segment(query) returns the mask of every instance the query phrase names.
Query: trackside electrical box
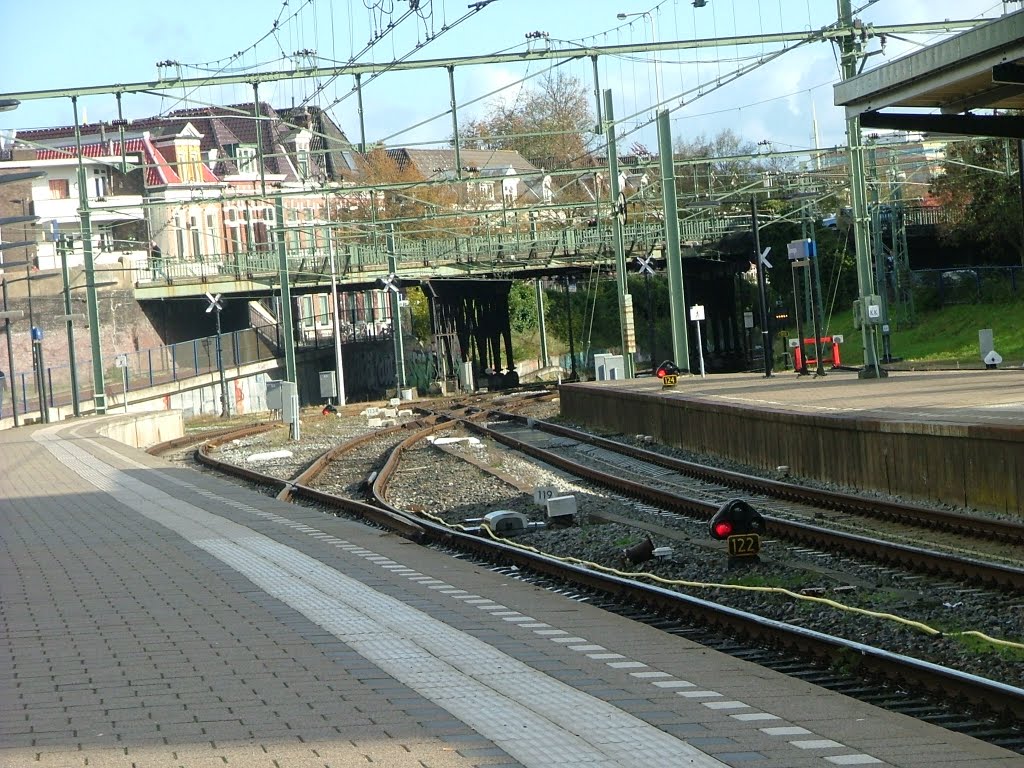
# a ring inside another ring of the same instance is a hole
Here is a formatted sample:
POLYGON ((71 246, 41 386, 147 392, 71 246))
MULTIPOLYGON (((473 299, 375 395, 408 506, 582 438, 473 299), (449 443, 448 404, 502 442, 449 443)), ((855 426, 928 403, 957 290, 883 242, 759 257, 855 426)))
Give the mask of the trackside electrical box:
POLYGON ((266 383, 266 401, 268 410, 280 412, 283 408, 282 393, 281 386, 283 381, 277 380, 268 380, 266 383))
POLYGON ((336 398, 338 395, 336 381, 336 372, 332 370, 330 371, 321 371, 319 375, 320 395, 322 399, 336 398))
POLYGON ((864 325, 881 325, 883 322, 882 301, 880 295, 869 295, 854 301, 853 309, 853 317, 855 329, 859 329, 864 325))
POLYGON ((625 365, 624 356, 611 354, 597 354, 594 356, 595 364, 595 371, 597 380, 620 380, 625 378, 625 365))

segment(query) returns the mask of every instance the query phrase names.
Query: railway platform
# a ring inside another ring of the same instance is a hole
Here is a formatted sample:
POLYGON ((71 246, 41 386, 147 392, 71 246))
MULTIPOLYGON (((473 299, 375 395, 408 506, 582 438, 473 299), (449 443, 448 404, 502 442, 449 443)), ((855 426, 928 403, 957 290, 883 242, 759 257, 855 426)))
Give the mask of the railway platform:
POLYGON ((116 767, 389 768, 549 767, 821 768, 855 766, 1012 768, 1024 764, 1017 754, 823 690, 486 568, 312 508, 289 505, 206 473, 181 468, 98 435, 94 419, 69 424, 25 427, 0 433, 0 617, 3 631, 0 766, 116 767))
POLYGON ((752 373, 680 376, 673 388, 654 378, 564 384, 561 388, 561 414, 574 422, 629 435, 649 435, 657 442, 720 456, 766 471, 777 471, 858 489, 879 491, 911 499, 971 507, 1024 517, 1024 369, 931 372, 893 371, 885 379, 859 379, 855 371, 833 370, 820 378, 779 371, 771 377, 752 373))

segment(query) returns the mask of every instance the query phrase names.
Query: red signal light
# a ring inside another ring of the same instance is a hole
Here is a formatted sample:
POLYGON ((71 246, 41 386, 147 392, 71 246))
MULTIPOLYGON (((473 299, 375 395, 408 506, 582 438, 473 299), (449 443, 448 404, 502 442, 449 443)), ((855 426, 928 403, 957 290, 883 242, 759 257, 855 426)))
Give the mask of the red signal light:
POLYGON ((680 373, 679 368, 670 360, 666 360, 656 369, 656 376, 659 378, 663 378, 668 375, 676 375, 680 373))
POLYGON ((714 536, 720 539, 726 539, 733 531, 733 526, 731 522, 722 520, 716 523, 713 528, 714 536))

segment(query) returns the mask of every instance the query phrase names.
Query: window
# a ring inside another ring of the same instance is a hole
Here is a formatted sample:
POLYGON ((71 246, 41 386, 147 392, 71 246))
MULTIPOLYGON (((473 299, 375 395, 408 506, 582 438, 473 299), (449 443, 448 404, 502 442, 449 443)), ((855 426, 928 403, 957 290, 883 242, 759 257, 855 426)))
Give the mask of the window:
POLYGON ((200 147, 198 143, 176 143, 175 150, 177 161, 178 174, 183 182, 199 182, 203 181, 201 166, 201 158, 200 147))
POLYGON ((255 146, 247 145, 234 145, 234 156, 239 174, 253 174, 257 173, 257 151, 255 146))
POLYGON ((329 297, 325 294, 320 294, 318 297, 319 307, 318 320, 318 324, 323 325, 329 325, 328 299, 329 297))
POLYGON ((176 239, 177 255, 179 259, 183 259, 185 252, 185 244, 183 224, 180 216, 175 216, 174 223, 176 239))
POLYGON ((486 182, 481 182, 478 187, 480 195, 483 199, 493 201, 495 198, 494 183, 486 182))
POLYGON ((238 219, 238 211, 234 208, 228 208, 226 214, 226 218, 225 225, 227 229, 230 248, 230 252, 236 254, 241 252, 242 248, 241 243, 242 243, 240 223, 238 219))
POLYGON ((190 217, 190 225, 193 255, 194 258, 201 258, 203 254, 201 245, 202 233, 197 221, 197 218, 193 216, 194 217, 190 217))
POLYGON ((101 199, 105 198, 108 192, 110 179, 109 174, 109 169, 105 168, 94 169, 93 174, 93 182, 96 199, 101 199))
POLYGON ((205 217, 206 227, 206 234, 208 245, 208 253, 215 254, 219 251, 218 244, 217 230, 215 228, 215 219, 213 214, 207 213, 205 217))
POLYGON ((297 167, 300 179, 306 179, 309 175, 309 160, 310 158, 308 150, 298 150, 296 154, 297 160, 297 167))
POLYGON ((52 179, 48 181, 51 199, 67 199, 70 197, 69 190, 69 179, 52 179))
POLYGON ((275 224, 275 211, 273 207, 263 207, 265 208, 255 209, 252 213, 254 238, 257 244, 257 250, 266 251, 271 250, 271 246, 274 242, 273 234, 270 230, 275 224))
POLYGON ((302 321, 304 326, 308 328, 314 326, 313 305, 312 296, 307 295, 302 297, 302 321))

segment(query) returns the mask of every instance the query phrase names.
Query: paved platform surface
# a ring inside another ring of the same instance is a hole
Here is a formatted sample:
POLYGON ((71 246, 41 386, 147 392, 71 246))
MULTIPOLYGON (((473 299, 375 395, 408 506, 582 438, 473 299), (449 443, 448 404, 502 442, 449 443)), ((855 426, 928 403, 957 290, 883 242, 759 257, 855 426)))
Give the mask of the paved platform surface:
POLYGON ((69 426, 29 427, 0 433, 0 692, 0 766, 317 768, 450 768, 476 766, 689 768, 825 768, 838 765, 1010 768, 1024 763, 1018 755, 833 694, 589 606, 347 520, 283 503, 207 474, 169 466, 161 460, 95 436, 91 421, 69 426))
POLYGON ((791 372, 778 372, 770 377, 754 373, 716 374, 703 378, 699 376, 679 376, 676 387, 666 388, 655 378, 593 382, 573 386, 613 387, 642 392, 655 392, 702 401, 763 409, 795 410, 806 413, 887 420, 1024 426, 1024 369, 987 370, 927 372, 893 371, 885 379, 859 379, 855 371, 831 370, 824 376, 799 376, 791 372))

